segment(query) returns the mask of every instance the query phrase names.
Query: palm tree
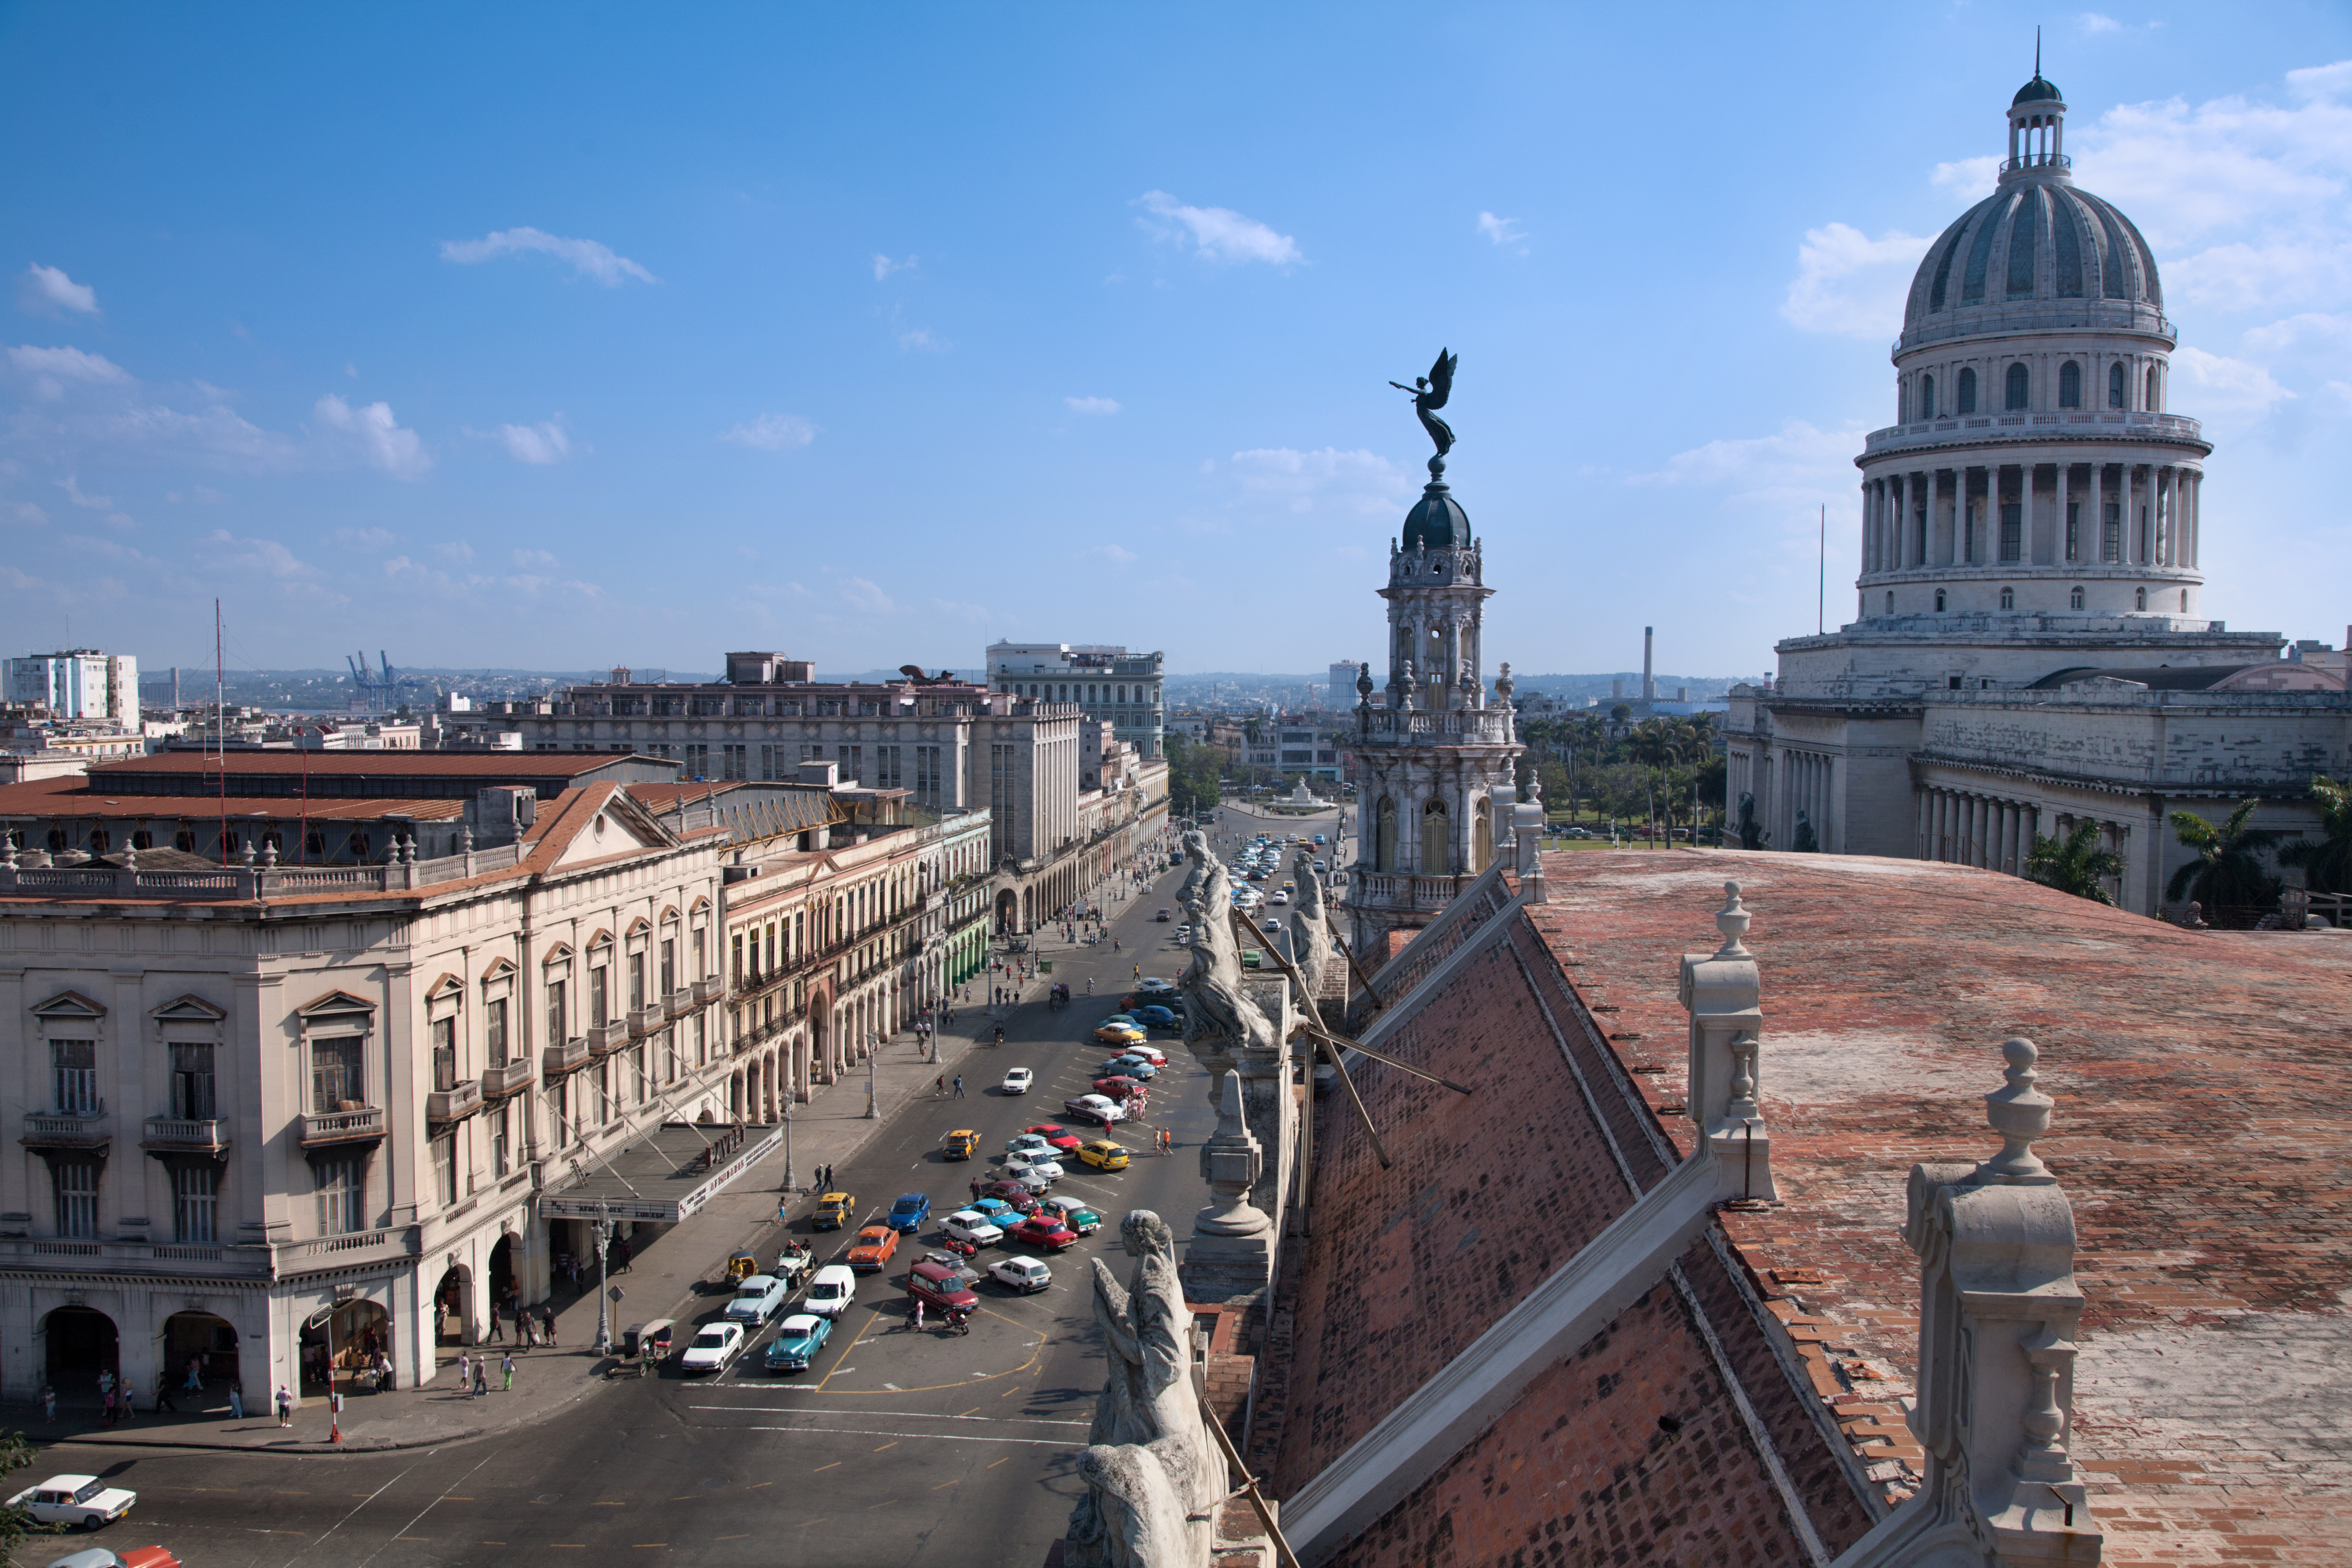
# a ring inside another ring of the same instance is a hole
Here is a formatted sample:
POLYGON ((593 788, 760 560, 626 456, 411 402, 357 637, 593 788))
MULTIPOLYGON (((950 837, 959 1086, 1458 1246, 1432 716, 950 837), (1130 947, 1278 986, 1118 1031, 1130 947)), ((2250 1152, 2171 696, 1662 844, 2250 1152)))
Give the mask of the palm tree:
POLYGON ((2251 798, 2241 803, 2220 827, 2192 812, 2173 812, 2169 819, 2180 845, 2197 851, 2197 858, 2179 868, 2167 884, 2166 898, 2174 903, 2192 895, 2209 914, 2222 908, 2265 908, 2277 899, 2278 880, 2261 865, 2261 853, 2273 847, 2281 837, 2276 831, 2250 829, 2246 825, 2258 801, 2251 798))
POLYGON ((2297 841, 2284 847, 2276 857, 2281 865, 2304 868, 2306 886, 2314 892, 2352 893, 2352 784, 2322 776, 2314 777, 2310 790, 2322 807, 2322 837, 2297 841))
POLYGON ((2037 835, 2027 859, 2027 879, 2072 895, 2113 906, 2116 901, 2105 886, 2105 879, 2121 878, 2126 868, 2120 855, 2099 847, 2099 825, 2090 822, 2079 823, 2065 840, 2037 835))

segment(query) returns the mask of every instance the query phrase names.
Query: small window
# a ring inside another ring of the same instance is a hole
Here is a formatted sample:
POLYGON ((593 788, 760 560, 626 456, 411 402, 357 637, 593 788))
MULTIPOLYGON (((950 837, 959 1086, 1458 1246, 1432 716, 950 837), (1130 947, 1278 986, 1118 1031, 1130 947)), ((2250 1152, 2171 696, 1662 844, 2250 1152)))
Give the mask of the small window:
POLYGON ((1919 417, 1924 420, 1933 419, 1936 416, 1936 385, 1933 374, 1922 376, 1921 384, 1919 417))
POLYGON ((1895 596, 1892 591, 1887 591, 1885 595, 1885 614, 1892 616, 1895 612, 1895 596))
POLYGON ((2077 585, 2072 588, 2070 595, 2070 607, 2077 612, 2085 608, 2085 594, 2083 586, 2077 585))
POLYGON ((2082 406, 2082 370, 2079 363, 2069 361, 2061 365, 2059 405, 2067 408, 2078 408, 2082 406))
POLYGON ((1977 412, 1977 374, 1973 368, 1963 368, 1959 374, 1957 400, 1957 414, 1969 415, 1977 412))
POLYGON ((2000 595, 2000 606, 2003 611, 2013 610, 2015 606, 2013 588, 2002 587, 2000 595))
POLYGON ((2150 412, 2158 411, 2160 406, 2159 388, 2160 384, 2158 368, 2152 365, 2147 371, 2145 409, 2150 412))
POLYGON ((2120 410, 2126 406, 2126 374, 2124 365, 2119 362, 2111 366, 2108 385, 2108 406, 2120 410))
POLYGON ((2005 409, 2012 411, 2025 410, 2029 405, 2029 374, 2026 366, 2021 363, 2011 363, 2006 374, 2005 409))
POLYGON ((1935 592, 1934 605, 1936 611, 1940 612, 1944 611, 1946 607, 1946 590, 1939 589, 1935 592))
POLYGON ((2185 588, 2180 591, 2180 609, 2182 613, 2186 613, 2188 606, 2188 592, 2185 588))
POLYGON ((2147 591, 2145 586, 2136 590, 2136 608, 2142 611, 2146 610, 2147 606, 2147 591))

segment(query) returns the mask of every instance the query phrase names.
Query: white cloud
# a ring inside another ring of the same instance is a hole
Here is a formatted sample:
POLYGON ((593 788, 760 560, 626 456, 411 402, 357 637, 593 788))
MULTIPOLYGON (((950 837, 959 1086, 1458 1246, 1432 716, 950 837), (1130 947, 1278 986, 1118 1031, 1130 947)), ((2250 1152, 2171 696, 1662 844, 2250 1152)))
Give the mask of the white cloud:
POLYGON ((1490 212, 1481 210, 1476 218, 1476 230, 1496 246, 1520 246, 1524 255, 1526 236, 1517 219, 1498 217, 1490 212))
POLYGON ((1073 412, 1088 416, 1106 416, 1114 415, 1121 411, 1121 405, 1114 399, 1094 396, 1071 396, 1065 399, 1066 404, 1073 412))
POLYGON ((45 401, 57 401, 65 396, 68 383, 89 385, 130 383, 131 377, 120 367, 103 357, 68 346, 52 347, 20 345, 8 348, 8 361, 15 369, 32 377, 36 395, 45 401))
POLYGON ((87 494, 79 488, 78 476, 69 475, 57 482, 58 488, 65 491, 69 500, 77 507, 99 510, 110 510, 114 503, 110 496, 87 494))
POLYGON ((1345 451, 1331 447, 1305 451, 1285 447, 1237 451, 1230 460, 1230 470, 1245 493, 1275 501, 1295 514, 1331 510, 1354 515, 1390 517, 1413 490, 1412 479, 1388 459, 1363 448, 1345 451))
POLYGON ((842 598, 853 608, 868 615, 887 615, 896 609, 895 604, 877 584, 862 577, 849 577, 842 581, 838 590, 842 598))
POLYGON ((63 269, 34 263, 18 279, 18 298, 20 308, 31 313, 55 316, 65 310, 94 315, 99 311, 93 286, 75 283, 63 269))
POLYGON ((1931 174, 1930 183, 1938 188, 1951 191, 1964 205, 1971 205, 1991 194, 1996 187, 2001 159, 1997 155, 1988 154, 1937 163, 1931 174))
POLYGON ((2305 312, 2247 331, 2243 340, 2250 348, 2271 353, 2287 352, 2308 345, 2352 344, 2352 317, 2322 313, 2305 312))
POLYGON ((1167 193, 1154 189, 1136 200, 1152 217, 1138 220, 1150 232, 1164 239, 1190 239, 1199 256, 1218 263, 1263 262, 1285 268, 1306 260, 1293 239, 1259 222, 1227 208, 1189 206, 1167 193))
POLYGON ((478 240, 443 241, 439 253, 444 260, 462 264, 476 264, 503 256, 541 252, 571 264, 577 275, 587 276, 608 287, 617 287, 628 277, 651 284, 659 281, 648 269, 597 241, 554 236, 529 226, 492 233, 478 240))
POLYGON ((2094 36, 2122 31, 2123 24, 2109 16, 2095 12, 2087 12, 2076 16, 2077 27, 2084 34, 2094 36))
POLYGON ((396 537, 388 531, 378 528, 344 528, 336 529, 333 536, 337 542, 352 549, 375 551, 387 548, 396 542, 396 537))
POLYGON ((1799 274, 1791 282, 1780 310, 1784 318, 1801 330, 1870 338, 1891 338, 1901 331, 1904 300, 1916 266, 1930 241, 1895 230, 1875 240, 1843 222, 1807 231, 1799 251, 1799 274))
POLYGON ((1081 559, 1097 559, 1115 564, 1130 563, 1139 558, 1136 553, 1113 542, 1096 546, 1080 552, 1081 559))
POLYGON ((2174 351, 2169 363, 2175 378, 2175 399, 2181 405, 2217 416, 2260 417, 2279 401, 2294 396, 2262 367, 2185 345, 2174 351))
POLYGON ((517 549, 511 553, 517 568, 551 571, 559 565, 558 560, 551 552, 542 550, 517 549))
POLYGON ((2352 95, 2352 58, 2325 66, 2291 69, 2284 75, 2289 88, 2300 97, 2317 98, 2352 95))
POLYGON ((796 415, 782 415, 764 412, 753 420, 737 425, 722 433, 719 438, 760 450, 775 451, 809 446, 814 438, 815 429, 810 420, 796 415))
POLYGON ((211 543, 228 547, 226 552, 214 553, 208 564, 231 574, 268 577, 289 586, 311 583, 320 576, 316 569, 299 560, 281 542, 267 539, 236 537, 226 530, 215 530, 208 536, 211 543))
POLYGON ((912 270, 917 268, 919 258, 911 253, 903 261, 896 260, 887 255, 877 253, 872 259, 873 276, 877 282, 885 279, 895 272, 912 270))
POLYGON ((952 346, 944 340, 938 338, 927 329, 913 329, 898 333, 898 342, 902 350, 919 350, 929 352, 945 352, 952 346))
POLYGON ((8 504, 7 514, 16 523, 30 526, 46 525, 49 520, 45 510, 34 503, 16 501, 8 504))
POLYGON ((560 462, 571 453, 571 444, 562 424, 561 414, 552 420, 533 426, 505 425, 499 428, 498 437, 509 457, 519 462, 533 465, 547 465, 560 462))
POLYGON ((1721 489, 1724 508, 1745 516, 1786 523, 1818 517, 1818 507, 1851 508, 1853 486, 1852 460, 1864 437, 1860 428, 1824 431, 1801 421, 1790 421, 1776 436, 1719 439, 1676 454, 1659 470, 1629 476, 1625 482, 1636 486, 1721 489))
POLYGON ((432 465, 416 433, 399 427, 388 404, 380 401, 355 409, 336 394, 322 396, 313 407, 313 417, 330 435, 330 440, 356 454, 362 461, 404 479, 418 479, 432 465))
POLYGON ((194 485, 185 492, 176 490, 165 492, 165 499, 174 504, 188 502, 203 505, 224 505, 231 499, 226 493, 201 485, 194 485))
POLYGON ((456 566, 468 564, 475 559, 475 552, 469 544, 462 541, 439 542, 433 547, 434 554, 456 566))
POLYGON ((2330 303, 2352 299, 2352 243, 2315 240, 2281 239, 2268 244, 2232 241, 2160 265, 2168 299, 2221 309, 2275 309, 2307 303, 2330 303))

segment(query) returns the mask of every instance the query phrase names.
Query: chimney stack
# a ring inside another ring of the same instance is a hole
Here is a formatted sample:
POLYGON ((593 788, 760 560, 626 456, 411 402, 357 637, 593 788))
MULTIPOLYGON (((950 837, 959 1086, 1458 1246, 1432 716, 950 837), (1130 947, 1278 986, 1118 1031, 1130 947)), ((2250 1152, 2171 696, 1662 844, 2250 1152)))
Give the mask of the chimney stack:
POLYGON ((1653 658, 1654 627, 1644 626, 1644 649, 1642 696, 1644 700, 1654 700, 1656 696, 1654 674, 1653 658))

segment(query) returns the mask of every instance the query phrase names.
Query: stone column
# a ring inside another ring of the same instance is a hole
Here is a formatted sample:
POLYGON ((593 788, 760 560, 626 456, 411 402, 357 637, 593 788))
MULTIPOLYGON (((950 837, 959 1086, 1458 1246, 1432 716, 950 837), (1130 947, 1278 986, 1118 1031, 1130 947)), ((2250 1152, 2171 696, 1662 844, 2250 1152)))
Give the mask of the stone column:
POLYGON ((1725 883, 1727 903, 1716 918, 1724 943, 1712 954, 1685 953, 1680 970, 1679 997, 1690 1018, 1687 1074, 1688 1109, 1718 1163, 1718 1198, 1778 1201, 1770 1170, 1769 1131, 1759 1103, 1758 1086, 1761 1024, 1759 980, 1755 957, 1742 943, 1750 918, 1741 903, 1739 883, 1725 883))
POLYGON ((2104 454, 2095 454, 2095 459, 2092 466, 2092 505, 2095 515, 2090 529, 2084 536, 2077 562, 2095 561, 2099 557, 2100 542, 2104 536, 2105 479, 2105 463, 2104 454))
POLYGON ((1217 1130, 1201 1150, 1202 1173, 1211 1189, 1212 1202, 1196 1215, 1195 1235, 1183 1270, 1189 1297, 1202 1300, 1223 1300, 1263 1289, 1270 1280, 1276 1238, 1271 1217, 1251 1201, 1252 1190, 1263 1173, 1265 1161, 1260 1142, 1245 1124, 1240 1073, 1228 1068, 1219 1081, 1217 1130))
MULTIPOLYGON (((2072 457, 2063 456, 2057 466, 2056 515, 2052 558, 2053 562, 2069 559, 2066 552, 2073 461, 2072 457)), ((2080 531, 2078 526, 2074 534, 2079 550, 2080 531)))

